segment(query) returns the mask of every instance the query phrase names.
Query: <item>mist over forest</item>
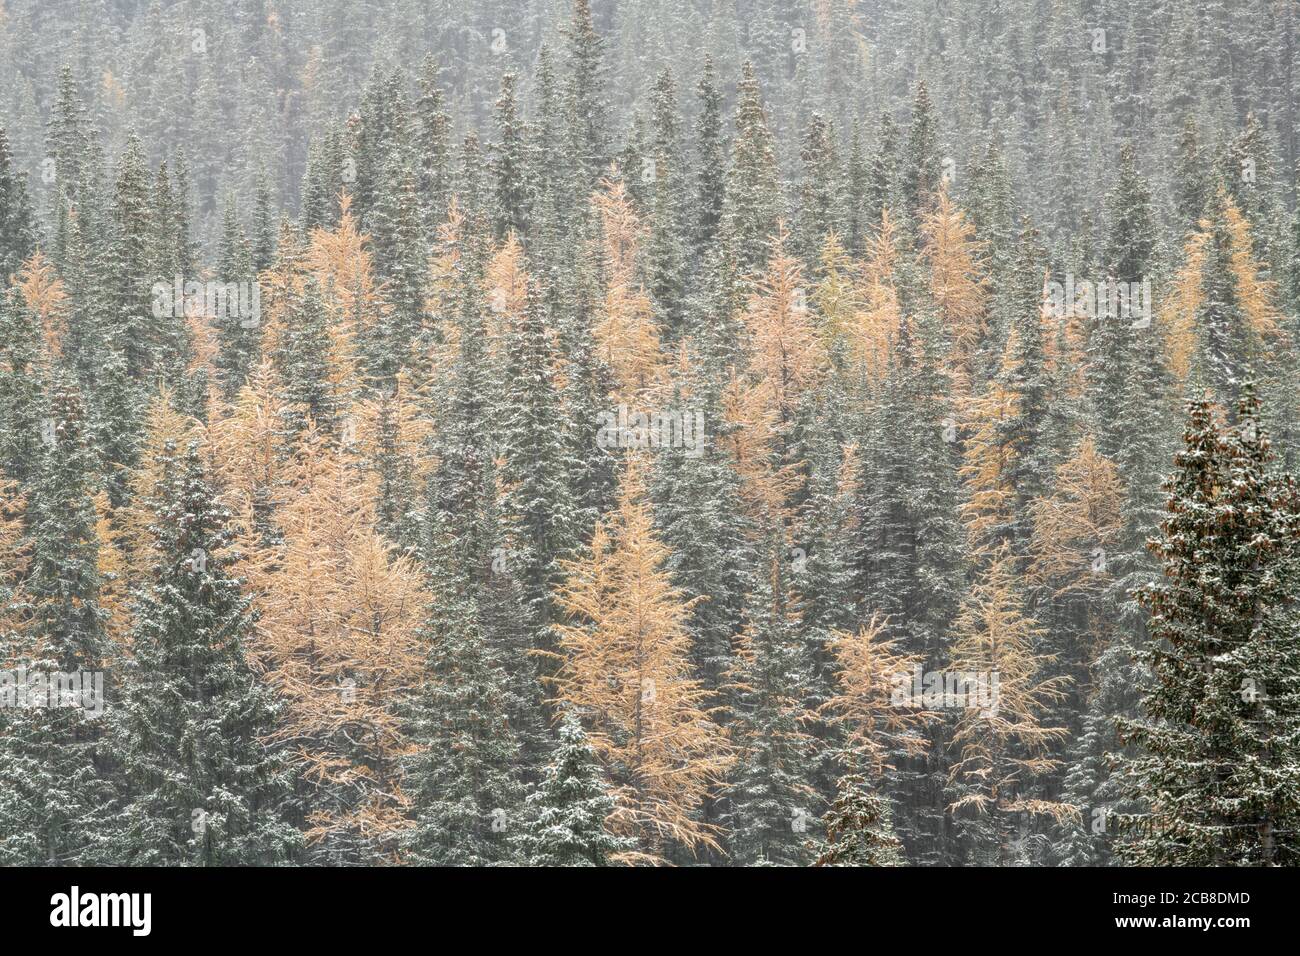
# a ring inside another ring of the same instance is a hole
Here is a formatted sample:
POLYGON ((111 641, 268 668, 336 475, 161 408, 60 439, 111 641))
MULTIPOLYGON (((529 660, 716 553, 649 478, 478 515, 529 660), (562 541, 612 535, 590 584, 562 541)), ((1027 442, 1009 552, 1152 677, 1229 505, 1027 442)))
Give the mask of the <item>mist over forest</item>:
POLYGON ((1296 213, 1297 0, 175 0, 0 0, 0 866, 1293 866, 1300 851, 1300 223, 1296 213))

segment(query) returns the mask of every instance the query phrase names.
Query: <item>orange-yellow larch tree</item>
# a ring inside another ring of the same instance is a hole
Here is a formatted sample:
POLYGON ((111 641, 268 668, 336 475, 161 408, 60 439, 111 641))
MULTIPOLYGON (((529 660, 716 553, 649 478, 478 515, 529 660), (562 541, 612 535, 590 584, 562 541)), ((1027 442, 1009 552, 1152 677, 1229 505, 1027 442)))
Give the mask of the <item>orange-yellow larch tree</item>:
POLYGON ((602 226, 603 259, 607 282, 601 317, 593 329, 599 357, 610 367, 617 383, 617 399, 629 403, 650 402, 661 381, 665 358, 661 351, 659 332, 650 298, 638 276, 637 263, 638 251, 644 239, 644 229, 619 178, 609 178, 593 195, 592 201, 602 226))
MULTIPOLYGON (((0 648, 7 648, 13 635, 20 627, 19 594, 26 575, 30 557, 30 542, 26 539, 25 522, 26 500, 17 483, 0 474, 0 648)), ((0 654, 0 664, 8 658, 0 654)))
POLYGON ((1073 595, 1093 596, 1110 585, 1108 569, 1110 557, 1116 554, 1123 531, 1122 505, 1123 490, 1115 464, 1099 452, 1092 436, 1086 435, 1076 446, 1072 455, 1057 468, 1053 493, 1035 501, 1031 509, 1033 525, 1031 577, 1050 587, 1057 598, 1073 595))
POLYGON ((275 738, 286 747, 308 792, 307 841, 314 859, 360 863, 393 860, 409 803, 401 787, 400 759, 411 750, 398 709, 419 679, 421 658, 416 640, 422 604, 421 577, 412 559, 400 557, 374 529, 374 478, 364 474, 347 452, 333 446, 309 428, 292 467, 283 502, 274 515, 284 543, 245 556, 245 572, 259 619, 250 645, 287 708, 275 738))
POLYGON ((963 462, 959 474, 966 486, 966 498, 961 508, 972 555, 985 555, 1010 538, 1015 520, 1016 489, 1012 469, 1015 450, 1009 443, 1007 433, 1018 412, 1019 402, 1015 391, 997 379, 987 385, 984 393, 967 401, 964 413, 970 433, 963 450, 963 462))
POLYGON ((951 343, 950 364, 955 386, 960 394, 969 391, 974 371, 973 360, 987 332, 988 281, 980 269, 979 261, 984 245, 976 239, 974 226, 965 213, 951 198, 946 185, 940 187, 936 203, 921 224, 922 247, 921 254, 929 269, 930 290, 942 325, 951 343))
POLYGON ((874 613, 869 622, 853 632, 835 631, 829 646, 836 664, 836 693, 819 709, 828 720, 844 728, 845 752, 841 757, 844 763, 878 783, 899 754, 917 754, 926 745, 926 739, 919 731, 930 717, 922 710, 921 702, 913 699, 913 674, 923 664, 921 655, 910 655, 898 650, 896 642, 884 639, 887 620, 874 613))
POLYGON ((1044 632, 1027 608, 1013 553, 1005 543, 994 553, 969 592, 956 622, 943 698, 945 705, 960 708, 952 743, 957 755, 949 770, 951 810, 965 836, 974 863, 1008 863, 1030 852, 1028 837, 1035 818, 1044 815, 1058 821, 1072 815, 1072 808, 1050 799, 1041 788, 1041 778, 1060 767, 1052 748, 1068 735, 1064 727, 1045 726, 1043 718, 1050 706, 1063 698, 1068 681, 1065 677, 1047 675, 1056 658, 1038 651, 1044 632))
POLYGON ((285 462, 293 450, 285 444, 285 413, 270 360, 264 359, 251 369, 247 382, 238 392, 233 403, 209 427, 210 445, 214 463, 214 472, 230 507, 241 548, 249 551, 274 538, 272 513, 285 481, 285 462))
POLYGON ((597 523, 587 556, 561 563, 568 576, 556 597, 568 620, 557 628, 561 662, 555 681, 557 698, 584 714, 590 741, 611 779, 616 807, 609 820, 612 831, 636 840, 638 849, 620 857, 624 862, 661 864, 682 851, 690 853, 718 846, 716 829, 700 820, 700 806, 720 783, 732 759, 725 731, 712 719, 706 704, 707 690, 690 674, 690 636, 685 624, 691 607, 671 583, 665 564, 670 555, 654 530, 637 460, 631 457, 622 479, 617 510, 597 523))

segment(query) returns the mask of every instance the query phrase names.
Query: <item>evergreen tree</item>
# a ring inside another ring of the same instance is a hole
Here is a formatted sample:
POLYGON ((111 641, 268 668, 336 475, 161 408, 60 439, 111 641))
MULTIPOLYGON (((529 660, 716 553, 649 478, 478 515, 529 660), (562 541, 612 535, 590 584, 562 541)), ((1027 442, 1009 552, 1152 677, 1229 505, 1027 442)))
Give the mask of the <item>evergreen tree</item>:
POLYGON ((809 824, 819 817, 818 797, 812 785, 815 741, 803 726, 807 719, 805 704, 810 695, 811 662, 807 647, 801 639, 785 557, 777 547, 766 558, 767 568, 753 591, 752 604, 733 676, 733 722, 737 751, 723 821, 730 833, 731 858, 739 865, 799 865, 806 862, 809 824))
POLYGON ((697 219, 694 234, 694 248, 697 255, 712 244, 721 229, 726 191, 726 169, 722 136, 721 93, 718 88, 712 57, 706 57, 697 88, 699 112, 696 128, 696 144, 695 207, 697 219))
POLYGON ((1150 809, 1126 819, 1120 853, 1135 863, 1170 865, 1287 865, 1296 859, 1295 748, 1295 699, 1300 661, 1293 640, 1297 510, 1295 478, 1269 473, 1270 442, 1259 423, 1260 405, 1247 382, 1232 430, 1220 425, 1208 400, 1191 401, 1183 449, 1175 458, 1175 471, 1168 483, 1167 517, 1153 546, 1165 577, 1141 595, 1151 615, 1151 635, 1140 656, 1157 678, 1142 695, 1143 719, 1120 722, 1121 738, 1136 743, 1143 752, 1127 764, 1128 793, 1150 809))
POLYGON ((113 811, 107 761, 101 752, 106 695, 114 689, 105 672, 112 663, 99 596, 93 457, 87 442, 85 415, 77 390, 62 376, 52 382, 49 412, 42 425, 46 447, 30 490, 29 519, 30 562, 23 589, 22 628, 5 636, 4 660, 44 680, 32 688, 34 697, 26 708, 0 708, 0 859, 10 865, 85 865, 108 860, 105 836, 113 811), (98 701, 77 700, 70 706, 57 689, 72 678, 97 689, 98 701), (57 707, 40 698, 40 687, 55 687, 57 707))
POLYGON ((776 232, 780 208, 775 154, 760 95, 758 80, 752 65, 746 63, 737 91, 736 126, 732 163, 728 173, 724 228, 737 273, 742 276, 752 276, 766 266, 771 239, 776 232))
POLYGON ((501 93, 495 105, 495 122, 497 141, 493 144, 491 164, 496 211, 494 215, 495 233, 503 237, 511 230, 523 235, 527 232, 533 198, 533 190, 530 158, 527 154, 529 134, 520 116, 516 95, 516 76, 508 72, 501 78, 501 93))
POLYGON ((507 717, 506 677, 481 626, 482 611, 472 593, 463 558, 453 554, 453 544, 435 518, 430 527, 435 600, 429 611, 422 635, 427 651, 425 690, 413 704, 410 733, 419 750, 405 761, 415 823, 402 842, 413 863, 428 865, 489 865, 514 862, 516 851, 510 837, 521 827, 523 794, 518 775, 519 747, 507 717))
POLYGON ((26 178, 14 168, 8 140, 4 128, 0 126, 0 287, 2 287, 34 250, 36 227, 26 185, 26 178))
POLYGON ((246 660, 243 640, 252 623, 248 600, 225 570, 231 538, 226 510, 217 502, 197 446, 192 443, 182 455, 169 445, 163 451, 161 497, 157 502, 153 573, 136 609, 131 661, 123 679, 127 687, 121 705, 112 712, 111 750, 119 770, 123 805, 114 820, 113 859, 120 863, 156 865, 257 865, 291 861, 301 838, 288 813, 292 786, 283 757, 266 750, 265 739, 275 727, 279 707, 246 660))
POLYGON ((571 495, 572 466, 565 445, 568 428, 554 385, 556 363, 541 297, 529 286, 522 314, 507 333, 505 378, 508 384, 505 405, 507 418, 503 432, 505 456, 502 476, 511 489, 505 503, 506 519, 518 536, 517 577, 522 586, 534 634, 534 646, 549 647, 553 640, 548 630, 554 618, 553 593, 562 578, 558 562, 569 556, 579 539, 579 526, 571 495))
POLYGON ((940 179, 940 161, 932 102, 925 83, 921 81, 917 85, 901 172, 902 180, 902 195, 907 211, 916 222, 922 217, 938 188, 940 179))
POLYGON ((827 838, 813 866, 894 866, 903 864, 901 845, 892 832, 888 803, 867 788, 862 776, 847 773, 838 783, 838 794, 824 821, 827 838))
POLYGON ((595 752, 587 741, 580 722, 572 712, 566 712, 562 719, 552 761, 545 769, 543 779, 526 801, 524 829, 517 838, 525 862, 534 866, 605 866, 619 853, 631 848, 631 841, 615 836, 607 829, 606 822, 615 805, 602 778, 595 752))
POLYGON ((573 17, 564 33, 568 42, 567 59, 567 82, 564 92, 564 105, 567 123, 570 154, 576 162, 578 174, 578 196, 585 195, 597 183, 609 161, 609 113, 604 86, 603 39, 594 28, 590 0, 574 0, 573 17))

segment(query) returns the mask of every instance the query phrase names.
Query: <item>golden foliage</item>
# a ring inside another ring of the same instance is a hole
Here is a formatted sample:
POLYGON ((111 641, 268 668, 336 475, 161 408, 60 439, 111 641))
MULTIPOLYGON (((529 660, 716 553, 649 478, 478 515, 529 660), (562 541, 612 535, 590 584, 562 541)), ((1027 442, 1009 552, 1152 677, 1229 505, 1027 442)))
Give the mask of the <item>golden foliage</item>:
MULTIPOLYGON (((1163 330, 1162 339, 1170 368, 1179 383, 1185 382, 1200 344, 1197 316, 1204 303, 1204 268, 1213 237, 1214 223, 1203 218, 1184 245, 1184 264, 1175 276, 1171 287, 1161 304, 1158 317, 1163 330)), ((1277 346, 1285 339, 1277 303, 1276 283, 1263 277, 1261 268, 1255 260, 1249 222, 1226 193, 1221 193, 1229 241, 1229 266, 1234 282, 1236 299, 1256 347, 1266 351, 1277 346)))
POLYGON ((603 227, 603 260, 608 281, 601 317, 593 330, 600 357, 612 371, 617 383, 615 399, 630 403, 649 402, 662 379, 663 367, 659 336, 651 301, 637 275, 636 260, 644 231, 620 179, 605 179, 592 199, 603 227))
POLYGON ((270 360, 265 358, 251 370, 247 383, 238 392, 233 403, 209 428, 214 470, 234 518, 234 526, 244 548, 257 548, 257 539, 269 530, 272 511, 279 491, 277 483, 281 480, 282 461, 287 454, 281 436, 285 407, 277 396, 277 386, 270 360))
POLYGON ((1277 298, 1276 282, 1261 277, 1261 267, 1255 262, 1249 222, 1233 202, 1228 200, 1225 212, 1231 241, 1231 270, 1236 281, 1236 292, 1238 304, 1242 309, 1253 332, 1265 346, 1278 342, 1283 334, 1280 325, 1281 316, 1276 306, 1277 298))
POLYGON ((53 265, 38 249, 23 265, 16 277, 16 286, 26 305, 38 317, 50 358, 62 355, 62 342, 66 332, 68 297, 63 281, 59 277, 53 265))
POLYGON ((1030 572, 1033 578, 1052 587, 1058 598, 1073 593, 1095 594, 1109 585, 1110 577, 1107 571, 1107 552, 1114 552, 1123 530, 1121 507, 1123 491, 1115 464, 1099 452, 1092 437, 1086 435, 1079 443, 1070 458, 1057 468, 1053 495, 1036 500, 1031 507, 1033 530, 1031 547, 1034 557, 1030 572))
POLYGON ((745 507, 757 526, 766 526, 768 516, 780 516, 786 512, 786 505, 800 486, 801 478, 793 469, 780 467, 776 451, 779 441, 777 410, 771 407, 767 390, 733 373, 722 393, 722 414, 726 426, 716 438, 719 448, 729 455, 734 469, 741 480, 745 507))
POLYGON ((359 364, 355 345, 363 332, 378 323, 390 307, 382 298, 373 270, 368 235, 359 231, 356 218, 350 211, 351 199, 346 193, 342 195, 340 222, 334 231, 317 228, 312 231, 304 259, 305 268, 314 278, 321 293, 322 303, 330 317, 329 381, 341 395, 355 391, 359 364))
POLYGON ((130 643, 133 618, 131 614, 127 557, 123 549, 124 534, 117 525, 115 513, 106 492, 102 490, 95 494, 97 553, 97 571, 100 578, 99 603, 107 615, 105 625, 108 636, 117 646, 125 651, 130 643))
POLYGON ((30 561, 30 545, 25 534, 25 519, 26 501, 17 482, 7 479, 0 473, 0 640, 21 630, 21 591, 30 561))
POLYGON ((952 345, 951 364, 958 381, 969 387, 972 355, 986 333, 986 305, 989 294, 988 280, 980 271, 977 261, 985 246, 975 238, 974 225, 951 199, 945 182, 939 190, 937 201, 921 223, 922 257, 929 265, 931 290, 941 323, 947 331, 952 345))
POLYGON ((1206 245, 1210 238, 1207 232, 1193 232, 1184 246, 1184 265, 1175 276, 1169 293, 1164 297, 1159 310, 1159 323, 1163 331, 1162 341, 1170 369, 1178 382, 1184 382, 1191 368, 1198 344, 1197 327, 1197 315, 1203 303, 1202 272, 1206 255, 1206 245))
POLYGON ((413 387, 408 372, 404 370, 398 374, 395 388, 359 402, 354 406, 352 449, 365 462, 372 465, 381 454, 385 428, 391 429, 393 446, 389 451, 404 461, 406 472, 416 481, 416 487, 423 487, 434 467, 435 462, 429 451, 428 440, 435 430, 435 419, 427 410, 422 393, 413 387))
POLYGON ((869 243, 866 261, 858 271, 852 300, 854 307, 845 319, 838 322, 835 335, 847 344, 849 356, 874 382, 884 375, 890 353, 897 336, 901 313, 894 277, 897 263, 896 228, 886 209, 879 230, 869 243))
MULTIPOLYGON (((982 395, 976 396, 964 403, 964 412, 971 433, 965 445, 959 475, 966 485, 967 497, 960 510, 966 526, 972 556, 985 555, 1002 540, 1005 530, 1012 522, 1016 492, 1013 479, 1014 451, 1004 439, 1005 425, 1018 414, 1020 397, 995 377, 982 395)), ((1017 361, 1014 357, 1018 333, 1013 329, 1009 336, 1004 355, 1004 370, 1013 370, 1017 361)))
POLYGON ((286 714, 274 737, 286 745, 304 780, 325 791, 309 821, 308 839, 312 844, 344 833, 390 850, 397 831, 406 825, 407 798, 400 787, 399 759, 411 750, 396 708, 418 682, 422 660, 416 638, 422 601, 420 573, 410 558, 398 556, 374 530, 373 479, 359 472, 346 452, 329 446, 310 428, 291 467, 284 500, 276 515, 284 543, 246 556, 246 573, 259 617, 250 645, 267 671, 267 678, 286 703, 286 714))
POLYGON ((984 675, 997 680, 990 707, 965 707, 952 739, 959 756, 950 771, 950 779, 963 784, 967 792, 950 806, 955 810, 969 807, 981 814, 992 811, 1050 813, 1054 804, 1023 799, 1020 790, 1040 775, 1056 769, 1061 762, 1050 755, 1050 748, 1068 734, 1064 728, 1042 726, 1041 717, 1050 704, 1062 699, 1069 679, 1062 677, 1045 678, 1041 674, 1056 658, 1036 651, 1044 632, 1029 614, 1019 589, 1013 553, 1003 544, 971 590, 954 625, 954 638, 949 666, 954 673, 984 675))
POLYGON ((820 383, 829 366, 823 338, 814 324, 806 295, 802 263, 785 252, 786 233, 783 224, 774 240, 768 266, 750 299, 744 318, 750 337, 749 374, 769 410, 775 413, 778 429, 784 432, 793 426, 797 408, 805 393, 820 383))
POLYGON ((820 251, 817 272, 819 279, 812 298, 822 318, 827 338, 831 344, 844 337, 855 313, 863 307, 861 275, 861 267, 846 252, 838 235, 831 233, 824 240, 820 251))
POLYGON ((557 595, 568 621, 558 628, 562 663, 555 681, 558 699, 579 708, 589 724, 589 740, 610 774, 617 806, 608 823, 614 831, 637 839, 639 850, 619 858, 624 862, 662 862, 665 840, 691 850, 718 846, 714 828, 696 818, 700 805, 719 784, 732 758, 725 733, 709 716, 706 690, 690 675, 690 637, 685 625, 691 605, 671 583, 664 566, 670 554, 654 532, 637 461, 631 457, 622 481, 617 512, 597 522, 588 557, 564 563, 567 579, 557 595))
POLYGON ((513 229, 489 261, 485 272, 484 285, 489 307, 488 342, 494 352, 501 350, 506 332, 522 321, 527 307, 529 277, 525 267, 523 247, 513 229))
POLYGON ((931 717, 906 705, 896 694, 901 683, 910 686, 913 671, 922 664, 922 655, 909 655, 896 650, 895 642, 882 639, 888 621, 873 612, 871 620, 856 632, 834 631, 829 646, 837 662, 837 693, 822 705, 819 711, 845 728, 847 744, 857 766, 879 778, 890 766, 890 757, 897 752, 921 753, 927 741, 918 732, 931 717))

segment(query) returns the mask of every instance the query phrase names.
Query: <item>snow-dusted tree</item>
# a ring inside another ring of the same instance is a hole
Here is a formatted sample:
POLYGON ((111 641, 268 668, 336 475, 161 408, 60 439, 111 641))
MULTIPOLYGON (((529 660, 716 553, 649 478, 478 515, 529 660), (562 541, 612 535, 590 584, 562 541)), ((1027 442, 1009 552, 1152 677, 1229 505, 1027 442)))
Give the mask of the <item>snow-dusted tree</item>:
MULTIPOLYGON (((110 663, 104 611, 100 608, 93 464, 79 392, 64 377, 54 378, 48 416, 43 421, 43 435, 48 442, 32 484, 27 507, 30 556, 17 629, 6 634, 1 657, 9 667, 23 667, 58 685, 58 675, 77 673, 92 681, 98 672, 106 696, 114 692, 105 671, 110 663)), ((12 865, 63 865, 104 861, 106 825, 111 814, 111 794, 105 760, 100 752, 103 733, 102 712, 79 706, 0 708, 0 861, 12 865)))
POLYGON ((1270 474, 1271 442, 1260 425, 1260 406, 1248 381, 1231 430, 1219 423, 1208 400, 1191 401, 1183 445, 1168 484, 1167 517, 1153 546, 1165 577, 1144 590, 1141 599, 1151 614, 1151 635, 1140 656, 1157 678, 1142 696, 1143 718, 1120 721, 1121 737, 1141 748, 1125 769, 1131 796, 1150 810, 1122 820, 1121 855, 1133 863, 1163 865, 1288 865, 1298 861, 1300 813, 1294 782, 1300 772, 1293 743, 1300 734, 1296 704, 1300 689, 1300 649, 1294 640, 1300 495, 1293 476, 1270 474))
POLYGON ((702 802, 719 784, 732 759, 725 734, 706 711, 707 692, 689 671, 690 636, 684 623, 690 606, 672 585, 664 566, 668 553, 654 531, 641 480, 642 465, 631 457, 622 478, 617 512, 598 523, 586 555, 564 564, 569 576, 556 597, 570 618, 557 628, 562 661, 556 680, 557 697, 582 711, 589 728, 589 739, 609 774, 617 806, 609 822, 614 832, 637 840, 636 850, 618 857, 633 862, 663 863, 671 854, 717 847, 716 830, 697 819, 702 802))
POLYGON ((862 775, 848 773, 841 777, 837 786, 837 795, 824 819, 827 836, 813 866, 903 866, 902 845, 893 834, 888 801, 870 789, 862 775))
POLYGON ((793 593, 788 562, 780 535, 772 535, 752 597, 746 627, 739 641, 730 690, 732 716, 731 725, 736 754, 722 820, 730 835, 728 844, 733 861, 740 865, 800 865, 806 862, 809 843, 820 809, 814 774, 817 742, 807 729, 813 715, 807 709, 812 683, 812 660, 809 647, 799 628, 797 596, 793 593))
POLYGON ((1068 680, 1046 675, 1053 658, 1038 651, 1044 632, 1027 610, 1015 560, 1007 544, 996 551, 968 595, 955 625, 949 673, 956 676, 973 675, 980 684, 974 700, 965 693, 952 741, 958 757, 950 769, 951 807, 973 860, 998 865, 1023 862, 1038 841, 1027 839, 1035 818, 1064 819, 1070 812, 1043 789, 1043 776, 1061 765, 1052 750, 1066 735, 1066 729, 1044 724, 1043 717, 1050 705, 1062 698, 1068 680))
POLYGON ((246 660, 243 642, 252 623, 249 601, 227 569, 231 561, 228 513, 216 497, 195 442, 181 455, 170 442, 158 453, 159 482, 153 502, 154 564, 138 600, 122 701, 111 712, 110 751, 118 768, 122 804, 111 825, 112 857, 116 863, 147 865, 261 865, 290 861, 302 840, 289 810, 293 787, 285 755, 266 745, 281 709, 246 660))
POLYGON ((608 865, 612 856, 633 849, 632 840, 611 833, 606 821, 614 810, 615 802, 609 792, 594 750, 588 742, 580 721, 572 711, 566 711, 561 719, 556 746, 551 761, 544 770, 542 780, 526 800, 522 832, 516 838, 525 863, 529 865, 577 867, 608 865))

